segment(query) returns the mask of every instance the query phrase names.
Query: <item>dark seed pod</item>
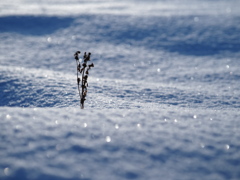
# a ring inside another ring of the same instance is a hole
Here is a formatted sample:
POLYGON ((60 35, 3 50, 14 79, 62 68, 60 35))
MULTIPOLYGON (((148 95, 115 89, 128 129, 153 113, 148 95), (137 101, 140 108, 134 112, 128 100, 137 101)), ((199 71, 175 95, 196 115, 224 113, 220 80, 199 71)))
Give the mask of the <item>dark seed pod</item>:
POLYGON ((90 67, 94 67, 94 64, 92 63, 88 66, 90 67))
POLYGON ((74 55, 75 57, 77 55, 78 57, 78 54, 82 53, 80 51, 76 51, 74 55))
POLYGON ((79 60, 79 59, 78 55, 82 52, 79 51, 76 51, 74 55, 75 60, 79 60))
POLYGON ((79 60, 79 59, 77 55, 75 55, 75 60, 79 60))
POLYGON ((86 62, 91 60, 90 59, 91 53, 89 52, 87 56, 84 61, 86 62))

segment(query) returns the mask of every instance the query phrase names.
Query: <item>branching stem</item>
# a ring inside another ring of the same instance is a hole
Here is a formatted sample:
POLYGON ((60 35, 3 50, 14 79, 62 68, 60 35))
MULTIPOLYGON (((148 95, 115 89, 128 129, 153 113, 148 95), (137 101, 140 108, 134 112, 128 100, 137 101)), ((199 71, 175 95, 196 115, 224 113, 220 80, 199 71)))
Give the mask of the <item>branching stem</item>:
POLYGON ((77 69, 77 81, 78 89, 80 100, 80 108, 83 109, 84 109, 84 103, 86 99, 87 93, 87 89, 88 85, 87 81, 89 73, 89 71, 93 66, 94 68, 94 64, 87 65, 88 61, 90 61, 90 59, 91 53, 86 54, 86 51, 84 54, 83 58, 84 62, 81 64, 78 57, 80 53, 80 51, 77 51, 74 55, 76 61, 77 69), (82 74, 82 79, 79 78, 79 73, 82 74), (87 70, 85 73, 85 69, 87 68, 87 70), (80 88, 81 89, 81 93, 80 90, 80 88), (80 87, 81 84, 81 88, 80 87), (81 80, 81 83, 80 82, 81 80))

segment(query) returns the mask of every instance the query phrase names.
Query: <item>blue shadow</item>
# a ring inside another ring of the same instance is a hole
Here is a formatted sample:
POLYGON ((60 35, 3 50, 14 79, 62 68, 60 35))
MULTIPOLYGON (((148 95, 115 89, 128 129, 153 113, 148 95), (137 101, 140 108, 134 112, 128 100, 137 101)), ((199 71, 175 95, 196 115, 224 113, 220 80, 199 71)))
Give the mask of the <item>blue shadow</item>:
POLYGON ((70 17, 66 17, 44 16, 3 16, 5 17, 0 17, 0 33, 9 32, 13 33, 17 33, 25 35, 30 35, 39 36, 53 33, 58 30, 61 29, 69 27, 72 23, 74 19, 70 17))
POLYGON ((142 46, 149 49, 161 50, 162 49, 171 52, 176 52, 180 54, 201 56, 206 55, 213 55, 224 51, 233 52, 240 52, 240 34, 239 17, 237 16, 230 17, 198 16, 196 21, 196 16, 187 16, 155 17, 143 16, 139 17, 106 15, 99 15, 97 16, 81 16, 78 20, 82 22, 90 21, 92 23, 86 23, 82 29, 89 34, 94 34, 94 41, 100 42, 98 41, 110 42, 116 44, 126 44, 134 46, 142 46))

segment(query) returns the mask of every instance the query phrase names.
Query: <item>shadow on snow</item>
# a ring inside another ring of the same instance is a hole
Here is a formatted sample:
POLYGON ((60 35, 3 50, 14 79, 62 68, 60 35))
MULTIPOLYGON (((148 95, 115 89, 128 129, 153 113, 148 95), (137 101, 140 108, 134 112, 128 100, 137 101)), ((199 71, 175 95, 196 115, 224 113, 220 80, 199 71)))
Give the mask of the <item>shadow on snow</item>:
POLYGON ((8 32, 12 32, 21 34, 26 35, 33 35, 37 36, 54 33, 56 31, 63 28, 67 28, 72 22, 74 18, 66 17, 57 17, 51 16, 53 17, 43 16, 7 16, 3 17, 0 17, 0 33, 8 32))

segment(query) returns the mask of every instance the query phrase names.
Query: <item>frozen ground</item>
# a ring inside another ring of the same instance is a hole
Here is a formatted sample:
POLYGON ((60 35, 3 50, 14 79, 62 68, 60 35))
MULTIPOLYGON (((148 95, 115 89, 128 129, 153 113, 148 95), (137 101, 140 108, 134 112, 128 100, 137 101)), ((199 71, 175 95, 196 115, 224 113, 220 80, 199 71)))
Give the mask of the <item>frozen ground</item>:
POLYGON ((28 0, 0 1, 0 150, 0 180, 11 180, 41 179, 50 180, 107 180, 133 179, 146 180, 166 179, 173 180, 240 180, 240 110, 240 2, 232 0, 185 1, 85 1, 71 0, 51 1, 43 0, 36 2, 28 0), (92 60, 95 66, 89 77, 89 91, 84 111, 80 109, 76 80, 76 69, 73 54, 78 50, 92 52, 92 60))

